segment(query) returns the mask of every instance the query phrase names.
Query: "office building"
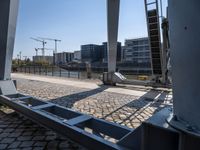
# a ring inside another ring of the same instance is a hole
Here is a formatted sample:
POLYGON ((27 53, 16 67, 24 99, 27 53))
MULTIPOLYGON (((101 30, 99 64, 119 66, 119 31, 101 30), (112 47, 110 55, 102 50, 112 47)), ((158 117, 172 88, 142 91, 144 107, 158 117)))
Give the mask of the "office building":
POLYGON ((66 64, 73 61, 74 57, 74 53, 70 52, 64 52, 60 53, 56 53, 54 54, 54 58, 55 64, 66 64))
MULTIPOLYGON (((102 46, 103 50, 103 62, 107 63, 108 59, 108 52, 107 48, 108 50, 107 42, 104 42, 102 46)), ((122 58, 121 60, 122 55, 121 57, 122 54, 122 51, 121 42, 118 42, 117 47, 117 62, 121 62, 122 58)))
POLYGON ((82 45, 81 48, 81 58, 82 62, 92 62, 90 63, 94 62, 98 62, 102 61, 102 46, 93 44, 90 44, 86 45, 82 45))

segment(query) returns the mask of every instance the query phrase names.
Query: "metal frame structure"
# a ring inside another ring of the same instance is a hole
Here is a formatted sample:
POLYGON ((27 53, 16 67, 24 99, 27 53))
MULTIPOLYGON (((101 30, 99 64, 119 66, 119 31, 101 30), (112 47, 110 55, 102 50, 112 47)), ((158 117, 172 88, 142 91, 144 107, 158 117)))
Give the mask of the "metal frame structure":
POLYGON ((20 94, 15 94, 11 95, 0 95, 0 102, 10 107, 27 117, 33 121, 42 125, 72 139, 73 140, 78 142, 88 148, 93 149, 95 144, 96 149, 103 150, 101 149, 107 150, 105 149, 111 150, 109 149, 118 150, 125 150, 126 148, 116 143, 109 142, 109 138, 115 139, 117 141, 119 141, 128 134, 132 132, 132 129, 125 127, 99 119, 83 114, 79 113, 67 108, 47 102, 31 97, 20 94), (108 137, 107 141, 105 138, 108 137))
POLYGON ((200 47, 199 36, 200 30, 199 25, 200 27, 200 19, 197 17, 200 13, 200 1, 194 0, 186 1, 188 0, 169 0, 169 17, 170 45, 172 69, 172 73, 174 102, 174 113, 181 124, 185 125, 185 128, 189 127, 195 132, 200 131, 200 108, 199 110, 200 102, 200 91, 199 80, 200 68, 199 70, 200 58, 199 60, 200 53, 199 49, 200 47), (185 8, 188 8, 186 12, 185 8))
POLYGON ((195 148, 190 145, 200 146, 200 137, 190 131, 181 131, 173 126, 171 124, 172 120, 177 121, 172 118, 172 109, 170 106, 162 110, 158 113, 148 120, 142 123, 142 125, 135 129, 130 129, 126 127, 89 116, 58 105, 40 100, 33 97, 28 96, 20 94, 13 94, 11 95, 0 95, 0 101, 1 103, 10 107, 17 111, 19 113, 27 117, 33 121, 75 141, 90 149, 94 149, 94 145, 97 150, 153 150, 190 150, 195 148))
POLYGON ((11 78, 11 71, 12 59, 14 46, 16 27, 18 11, 18 8, 19 0, 1 0, 0 5, 0 80, 10 80, 11 78))
MULTIPOLYGON (((200 11, 200 1, 194 0, 169 0, 169 17, 171 53, 172 64, 173 92, 174 104, 173 109, 170 107, 162 110, 144 123, 139 127, 133 130, 119 125, 76 112, 72 110, 50 103, 17 93, 14 83, 10 79, 11 64, 16 28, 17 13, 19 0, 1 0, 0 3, 0 85, 0 103, 4 104, 8 106, 32 120, 36 122, 74 140, 91 149, 108 150, 181 150, 199 150, 200 144, 200 109, 199 76, 200 53, 199 49, 200 45, 199 39, 200 27, 200 20, 194 17, 199 15, 200 11), (184 10, 188 7, 187 11, 184 10)), ((110 58, 114 58, 115 52, 115 45, 116 45, 119 11, 119 0, 108 0, 108 25, 109 29, 108 33, 109 41, 108 45, 110 58), (113 23, 113 28, 111 28, 113 23)), ((114 66, 111 66, 110 71, 114 71, 114 66)))
POLYGON ((113 73, 116 72, 116 67, 117 49, 118 33, 119 19, 120 1, 121 0, 107 0, 107 21, 108 39, 108 71, 109 73, 113 73))
POLYGON ((165 61, 162 61, 162 59, 166 59, 166 53, 163 52, 161 46, 160 22, 159 9, 159 7, 158 0, 144 0, 146 16, 147 23, 147 27, 149 38, 149 42, 151 53, 151 61, 152 75, 152 79, 149 81, 127 80, 123 75, 118 72, 116 72, 116 59, 117 47, 116 42, 117 44, 118 31, 119 17, 119 13, 120 7, 119 9, 120 0, 108 0, 107 3, 107 18, 108 22, 107 26, 108 32, 108 72, 103 73, 103 80, 104 84, 112 85, 116 85, 117 83, 122 84, 141 85, 145 86, 162 87, 170 87, 171 85, 166 82, 166 71, 167 67, 165 61))
POLYGON ((156 78, 158 78, 162 76, 162 66, 161 43, 160 26, 159 11, 159 7, 158 0, 144 0, 145 4, 145 8, 147 24, 147 28, 149 40, 149 42, 151 53, 151 57, 152 75, 156 78))

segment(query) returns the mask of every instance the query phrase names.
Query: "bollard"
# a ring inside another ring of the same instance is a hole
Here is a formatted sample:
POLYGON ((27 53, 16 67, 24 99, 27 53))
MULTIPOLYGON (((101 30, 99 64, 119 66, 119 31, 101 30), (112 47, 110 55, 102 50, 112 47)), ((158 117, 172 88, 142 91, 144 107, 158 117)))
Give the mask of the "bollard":
POLYGON ((45 74, 47 77, 47 67, 45 67, 45 74))
POLYGON ((62 76, 62 72, 61 67, 59 71, 60 71, 60 78, 62 76))
POLYGON ((39 67, 39 75, 41 75, 41 67, 39 67))
POLYGON ((34 73, 35 75, 35 65, 33 69, 34 73))
POLYGON ((70 78, 70 71, 68 69, 68 78, 70 78))
POLYGON ((92 74, 91 73, 91 63, 86 63, 87 76, 88 79, 91 79, 92 75, 91 77, 92 74))

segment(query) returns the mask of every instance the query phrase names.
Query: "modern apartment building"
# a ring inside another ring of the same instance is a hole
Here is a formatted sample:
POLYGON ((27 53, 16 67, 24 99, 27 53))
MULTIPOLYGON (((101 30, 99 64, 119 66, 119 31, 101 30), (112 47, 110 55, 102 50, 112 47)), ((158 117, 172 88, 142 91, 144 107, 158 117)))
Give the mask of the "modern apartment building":
POLYGON ((143 37, 145 38, 129 39, 125 40, 125 46, 123 48, 123 62, 126 63, 130 63, 134 64, 133 70, 134 69, 139 72, 148 71, 146 72, 151 72, 151 58, 149 40, 147 37, 143 37))
POLYGON ((81 51, 74 51, 74 57, 73 61, 81 61, 81 51))

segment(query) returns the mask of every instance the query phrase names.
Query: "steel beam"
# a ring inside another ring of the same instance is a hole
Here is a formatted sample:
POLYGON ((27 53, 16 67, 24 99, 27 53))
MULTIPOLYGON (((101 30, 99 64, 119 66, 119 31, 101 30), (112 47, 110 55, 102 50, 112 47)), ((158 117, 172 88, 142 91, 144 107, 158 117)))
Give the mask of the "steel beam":
POLYGON ((107 0, 107 19, 108 37, 108 72, 114 72, 116 71, 116 67, 117 49, 118 31, 119 18, 120 0, 107 0))
POLYGON ((116 124, 112 123, 83 114, 52 103, 46 102, 32 97, 28 97, 24 95, 20 94, 14 94, 10 95, 0 95, 0 103, 6 105, 27 117, 35 122, 55 131, 58 133, 68 137, 73 140, 85 146, 90 149, 94 149, 101 150, 129 150, 122 145, 109 141, 106 137, 112 138, 118 141, 128 134, 133 131, 133 130, 123 126, 116 124))
POLYGON ((200 43, 199 39, 200 31, 200 21, 199 17, 200 11, 200 1, 196 0, 169 0, 169 19, 170 35, 171 57, 172 71, 173 89, 174 109, 174 113, 177 117, 177 119, 187 126, 192 129, 200 130, 200 110, 199 108, 200 104, 200 77, 199 79, 200 70, 199 66, 200 62, 200 43))
POLYGON ((0 80, 10 80, 12 60, 14 44, 15 39, 16 25, 18 12, 19 0, 1 0, 0 3, 0 80))

